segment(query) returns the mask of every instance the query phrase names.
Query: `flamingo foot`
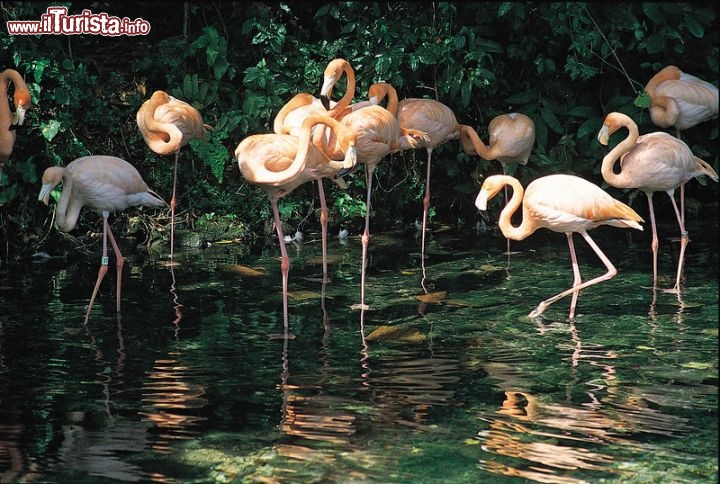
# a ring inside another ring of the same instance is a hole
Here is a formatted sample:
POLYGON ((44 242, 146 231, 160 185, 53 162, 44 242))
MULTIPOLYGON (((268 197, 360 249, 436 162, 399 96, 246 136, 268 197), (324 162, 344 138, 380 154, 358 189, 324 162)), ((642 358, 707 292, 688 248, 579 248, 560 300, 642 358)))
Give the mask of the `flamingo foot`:
POLYGON ((528 314, 528 317, 532 318, 536 318, 540 316, 547 308, 549 305, 544 301, 543 301, 532 311, 528 314))
POLYGON ((358 304, 353 304, 350 308, 353 310, 368 310, 369 308, 370 307, 366 304, 362 303, 356 303, 358 304))

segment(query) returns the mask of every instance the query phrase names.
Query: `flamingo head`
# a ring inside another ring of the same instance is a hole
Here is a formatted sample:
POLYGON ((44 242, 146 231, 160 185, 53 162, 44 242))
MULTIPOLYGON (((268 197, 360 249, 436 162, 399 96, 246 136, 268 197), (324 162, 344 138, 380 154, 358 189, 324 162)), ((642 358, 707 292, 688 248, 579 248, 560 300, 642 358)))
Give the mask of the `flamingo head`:
POLYGON ((49 201, 50 195, 53 190, 62 180, 64 168, 57 166, 53 167, 50 167, 45 170, 42 177, 42 186, 38 197, 38 201, 42 201, 45 205, 49 205, 49 201))

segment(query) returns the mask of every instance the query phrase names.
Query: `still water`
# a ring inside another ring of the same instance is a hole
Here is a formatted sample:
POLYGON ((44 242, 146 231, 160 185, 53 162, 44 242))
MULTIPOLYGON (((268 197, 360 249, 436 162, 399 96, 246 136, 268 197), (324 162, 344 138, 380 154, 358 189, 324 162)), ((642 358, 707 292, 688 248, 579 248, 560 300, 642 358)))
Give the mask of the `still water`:
MULTIPOLYGON (((302 247, 290 244, 290 334, 284 336, 277 243, 250 252, 233 243, 175 253, 181 265, 169 269, 161 260, 126 248, 121 318, 115 312, 113 263, 87 324, 83 319, 97 270, 100 246, 90 247, 91 255, 75 254, 41 263, 4 263, 0 268, 0 482, 212 482, 315 483, 348 482, 418 483, 422 482, 675 483, 718 482, 718 228, 691 221, 683 296, 652 290, 649 233, 602 227, 590 233, 619 269, 618 277, 582 291, 575 320, 568 322, 569 298, 558 301, 538 320, 526 316, 542 300, 570 286, 572 275, 565 236, 543 230, 511 247, 515 254, 505 255, 505 240, 499 234, 445 226, 428 237, 427 294, 422 287, 418 238, 413 230, 372 236, 365 315, 350 307, 359 302, 360 240, 351 236, 346 245, 333 236, 329 244, 330 282, 323 286, 319 236, 307 233, 302 247)), ((659 225, 661 287, 673 286, 677 252, 676 225, 659 225)), ((578 236, 575 244, 584 278, 605 272, 594 254, 578 236)))

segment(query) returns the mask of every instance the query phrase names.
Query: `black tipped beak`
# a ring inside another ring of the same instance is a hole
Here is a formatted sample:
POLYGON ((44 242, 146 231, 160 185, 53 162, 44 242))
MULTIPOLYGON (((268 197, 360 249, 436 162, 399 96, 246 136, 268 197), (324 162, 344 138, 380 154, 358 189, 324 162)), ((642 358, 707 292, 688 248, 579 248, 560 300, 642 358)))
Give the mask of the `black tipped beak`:
POLYGON ((486 210, 479 210, 478 212, 481 216, 486 222, 489 222, 489 218, 488 214, 486 210))
POLYGON ((326 110, 330 110, 330 101, 328 97, 324 95, 321 95, 320 98, 322 104, 325 108, 326 110))
POLYGON ((336 179, 341 178, 347 175, 352 173, 356 170, 357 164, 349 168, 344 168, 338 171, 334 177, 336 179))

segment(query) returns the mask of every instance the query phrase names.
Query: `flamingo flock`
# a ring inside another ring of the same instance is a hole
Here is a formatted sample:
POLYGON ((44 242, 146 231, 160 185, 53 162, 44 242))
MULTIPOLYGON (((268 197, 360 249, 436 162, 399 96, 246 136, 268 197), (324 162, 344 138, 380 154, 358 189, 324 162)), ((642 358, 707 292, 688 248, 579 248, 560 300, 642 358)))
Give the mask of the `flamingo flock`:
MULTIPOLYGON (((601 225, 642 230, 643 217, 593 183, 578 176, 560 173, 539 177, 524 187, 508 170, 528 163, 535 143, 535 124, 528 115, 512 111, 493 118, 488 126, 489 141, 486 145, 472 126, 461 124, 451 108, 437 100, 421 98, 398 99, 396 88, 383 82, 370 85, 366 100, 353 103, 356 87, 355 71, 347 60, 339 58, 331 60, 325 68, 319 93, 299 92, 286 102, 273 121, 273 132, 250 134, 241 140, 234 152, 243 179, 265 191, 270 202, 281 254, 282 294, 285 330, 288 326, 288 286, 290 265, 277 200, 307 182, 317 181, 321 210, 323 285, 329 281, 327 262, 327 203, 322 179, 329 179, 344 189, 346 177, 353 177, 359 164, 364 165, 365 188, 365 224, 361 239, 362 250, 359 303, 352 306, 363 312, 370 308, 365 298, 373 179, 376 166, 393 153, 424 148, 427 155, 421 243, 422 286, 426 293, 425 236, 431 193, 432 154, 437 147, 457 140, 465 153, 489 161, 498 160, 503 173, 486 177, 474 202, 480 213, 488 210, 488 201, 504 189, 505 203, 497 223, 507 242, 525 239, 541 228, 566 234, 574 278, 572 287, 540 302, 527 316, 538 317, 556 301, 571 295, 569 318, 574 319, 580 291, 614 277, 619 272, 587 232, 601 225), (583 282, 572 241, 574 233, 579 233, 605 266, 607 273, 583 282), (341 78, 347 79, 342 97, 333 101, 333 92, 341 78), (514 226, 511 217, 522 206, 522 222, 514 226)), ((695 177, 706 176, 717 183, 719 177, 711 165, 695 156, 680 138, 682 132, 718 116, 718 88, 671 65, 654 75, 645 88, 651 100, 649 111, 652 121, 661 128, 675 128, 676 136, 660 131, 641 135, 632 117, 620 112, 608 113, 596 137, 600 145, 608 145, 613 134, 624 129, 629 134, 602 158, 601 174, 611 187, 639 190, 647 195, 652 233, 653 289, 658 285, 658 240, 652 193, 662 191, 669 196, 677 218, 681 240, 674 287, 668 290, 680 294, 685 252, 689 239, 685 226, 684 185, 695 177), (676 189, 680 190, 680 208, 673 197, 676 189)), ((110 213, 139 205, 160 208, 167 204, 149 188, 135 168, 125 160, 111 156, 84 156, 63 167, 51 167, 44 171, 39 199, 47 204, 54 188, 62 182, 62 193, 54 213, 58 230, 69 231, 75 227, 81 208, 85 205, 103 217, 103 258, 87 313, 88 317, 107 267, 107 238, 115 250, 117 271, 117 311, 120 312, 120 286, 123 259, 107 220, 110 213)), ((173 260, 177 169, 180 149, 194 139, 204 140, 211 129, 195 107, 158 90, 137 111, 137 127, 150 150, 159 155, 175 155, 172 190, 170 256, 173 260)), ((7 70, 0 74, 0 89, 15 84, 15 114, 0 101, 0 167, 9 159, 14 141, 12 126, 22 124, 24 112, 31 106, 29 93, 17 71, 7 70)))

